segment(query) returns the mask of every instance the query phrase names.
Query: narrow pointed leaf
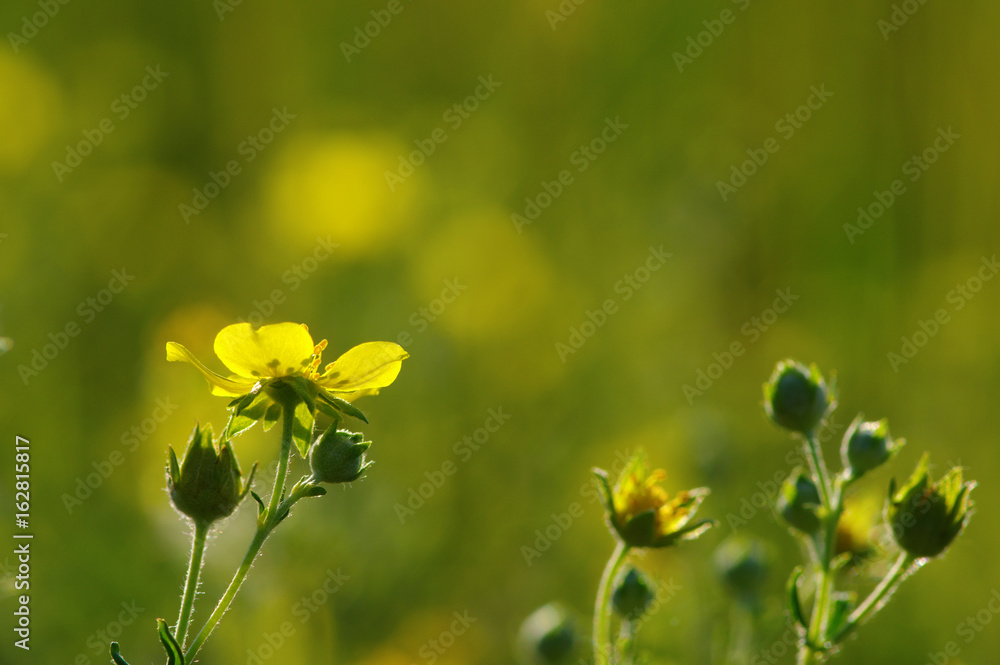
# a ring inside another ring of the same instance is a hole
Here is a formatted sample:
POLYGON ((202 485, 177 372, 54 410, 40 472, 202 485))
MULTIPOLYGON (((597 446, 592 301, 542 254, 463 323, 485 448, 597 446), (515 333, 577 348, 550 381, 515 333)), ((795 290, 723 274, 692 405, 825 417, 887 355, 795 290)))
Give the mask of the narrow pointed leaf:
POLYGON ((856 594, 852 593, 839 593, 834 596, 830 615, 828 621, 828 627, 827 631, 828 635, 835 636, 839 635, 844 627, 847 623, 848 619, 856 604, 856 594))
POLYGON ((791 617, 795 622, 799 631, 803 633, 806 629, 808 624, 804 616, 798 592, 798 582, 804 572, 802 566, 797 566, 793 571, 788 581, 787 588, 787 592, 789 600, 789 610, 791 617))
POLYGON ((255 491, 251 490, 250 494, 255 501, 257 502, 258 506, 258 517, 265 512, 266 508, 265 504, 262 499, 255 491))
POLYGON ((157 619, 159 637, 167 653, 167 665, 184 665, 184 657, 183 652, 171 633, 169 628, 163 619, 157 619))
POLYGON ((319 394, 322 401, 326 402, 339 412, 367 423, 369 422, 366 416, 355 406, 349 402, 325 392, 321 391, 319 394))
POLYGON ((110 655, 112 659, 116 665, 130 665, 120 654, 119 642, 111 642, 110 647, 110 655))

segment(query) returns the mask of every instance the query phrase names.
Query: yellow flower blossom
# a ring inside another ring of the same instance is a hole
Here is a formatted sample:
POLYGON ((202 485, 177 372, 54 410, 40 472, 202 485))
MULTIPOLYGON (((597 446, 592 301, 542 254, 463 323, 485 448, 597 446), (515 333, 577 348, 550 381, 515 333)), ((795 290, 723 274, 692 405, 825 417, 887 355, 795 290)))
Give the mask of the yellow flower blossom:
POLYGON ((297 421, 292 437, 304 457, 310 442, 316 408, 336 419, 345 414, 367 421, 364 414, 349 402, 355 398, 374 394, 394 381, 407 354, 399 345, 388 342, 368 342, 353 347, 321 370, 321 355, 327 344, 326 339, 315 345, 306 325, 285 322, 254 328, 248 323, 233 324, 222 329, 216 337, 214 344, 215 353, 232 374, 224 376, 208 368, 181 344, 169 341, 166 345, 167 360, 190 363, 210 382, 212 394, 237 398, 228 405, 233 414, 222 438, 228 440, 248 429, 263 418, 265 431, 274 424, 284 410, 297 421))
POLYGON ((680 492, 672 498, 659 484, 667 477, 664 470, 648 470, 644 454, 640 452, 633 457, 612 491, 605 471, 598 469, 594 470, 603 485, 609 525, 627 545, 634 547, 663 547, 675 544, 679 541, 697 538, 715 523, 711 520, 703 520, 694 524, 690 524, 701 503, 709 493, 708 488, 698 488, 680 492))
POLYGON ((181 344, 169 341, 166 346, 167 360, 187 362, 195 367, 209 382, 215 395, 235 397, 251 393, 258 383, 264 384, 288 377, 301 376, 327 393, 348 398, 377 393, 380 388, 390 385, 398 375, 402 361, 409 356, 399 345, 388 342, 368 342, 355 346, 320 371, 321 355, 327 344, 326 339, 315 345, 306 325, 285 322, 254 328, 248 323, 233 324, 222 329, 215 338, 214 352, 232 373, 227 378, 209 369, 181 344))

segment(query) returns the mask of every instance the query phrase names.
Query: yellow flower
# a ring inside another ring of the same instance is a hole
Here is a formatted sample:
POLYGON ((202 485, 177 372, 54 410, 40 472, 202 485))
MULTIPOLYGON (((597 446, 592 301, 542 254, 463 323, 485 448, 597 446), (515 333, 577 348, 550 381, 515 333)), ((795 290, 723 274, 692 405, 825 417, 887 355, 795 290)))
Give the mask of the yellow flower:
POLYGON ((212 394, 237 398, 230 405, 234 415, 223 438, 230 438, 247 429, 263 417, 266 430, 276 421, 283 407, 295 408, 295 417, 302 422, 296 433, 296 442, 305 455, 303 445, 308 445, 306 429, 311 430, 313 417, 316 407, 335 418, 342 413, 366 420, 363 414, 349 402, 357 397, 374 394, 394 381, 407 354, 399 345, 388 342, 369 342, 357 345, 320 370, 322 352, 327 345, 326 339, 315 345, 306 325, 286 322, 253 328, 249 323, 233 324, 222 329, 215 338, 214 351, 231 373, 228 377, 211 371, 180 343, 166 343, 166 360, 186 362, 194 366, 210 383, 212 394))
POLYGON ((644 455, 640 450, 630 461, 613 490, 610 488, 607 473, 599 469, 593 470, 603 484, 609 525, 627 545, 634 547, 663 547, 675 544, 679 541, 697 538, 715 523, 711 520, 703 520, 694 524, 689 524, 704 499, 709 493, 709 488, 698 488, 681 492, 671 498, 659 483, 667 477, 665 471, 659 469, 649 472, 644 455))
POLYGON ((399 373, 402 360, 409 356, 399 345, 388 342, 367 342, 354 347, 329 364, 320 373, 321 355, 327 344, 326 339, 315 345, 306 325, 285 322, 254 328, 248 323, 233 324, 222 329, 215 338, 214 349, 219 358, 232 373, 228 378, 209 369, 181 344, 169 341, 166 346, 167 361, 189 362, 212 384, 212 394, 235 397, 250 393, 256 385, 287 377, 302 376, 328 393, 355 397, 365 394, 377 394, 378 389, 390 385, 399 373))

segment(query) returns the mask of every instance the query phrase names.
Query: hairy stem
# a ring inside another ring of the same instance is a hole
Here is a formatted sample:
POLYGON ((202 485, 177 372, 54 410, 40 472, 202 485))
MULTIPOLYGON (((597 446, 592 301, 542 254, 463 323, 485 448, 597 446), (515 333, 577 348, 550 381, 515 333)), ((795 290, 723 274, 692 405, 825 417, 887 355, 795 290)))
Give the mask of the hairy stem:
POLYGON ((826 468, 818 440, 813 432, 806 437, 806 448, 810 461, 814 478, 819 487, 822 504, 820 532, 822 540, 817 543, 816 594, 806 640, 799 650, 798 659, 799 665, 807 665, 813 661, 817 652, 813 645, 821 645, 827 642, 827 626, 830 605, 834 590, 834 573, 832 563, 835 554, 836 534, 837 527, 843 508, 844 490, 850 479, 840 476, 832 481, 826 468))
POLYGON ((600 582, 594 610, 593 641, 594 656, 596 665, 609 665, 612 648, 610 641, 610 588, 617 573, 625 559, 629 549, 628 545, 619 540, 605 568, 600 582))
POLYGON ((192 548, 179 616, 174 632, 175 638, 182 647, 186 641, 189 625, 200 576, 207 537, 210 525, 204 522, 196 521, 192 542, 192 548))
POLYGON ((292 435, 294 424, 294 406, 286 406, 283 411, 283 428, 281 449, 276 477, 267 509, 259 518, 257 532, 232 580, 214 610, 185 653, 185 662, 191 662, 226 612, 247 576, 252 565, 267 538, 277 525, 279 515, 291 504, 282 501, 292 442, 292 435))
POLYGON ((913 565, 917 559, 902 551, 890 570, 879 584, 850 616, 838 635, 837 640, 842 638, 866 621, 883 607, 896 590, 902 581, 915 569, 913 565))

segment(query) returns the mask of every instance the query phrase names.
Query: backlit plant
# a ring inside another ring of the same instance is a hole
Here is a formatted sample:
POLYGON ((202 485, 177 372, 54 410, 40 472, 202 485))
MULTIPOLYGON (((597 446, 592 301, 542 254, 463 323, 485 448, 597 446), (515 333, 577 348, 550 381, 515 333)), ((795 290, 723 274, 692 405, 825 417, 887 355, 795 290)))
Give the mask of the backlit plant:
POLYGON ((930 481, 928 454, 924 454, 908 482, 897 491, 894 479, 890 484, 884 517, 899 551, 887 573, 859 604, 855 593, 836 590, 837 573, 854 561, 855 551, 838 551, 838 541, 844 541, 845 501, 849 488, 865 474, 895 458, 904 441, 891 439, 887 421, 865 421, 860 414, 846 431, 841 446, 842 469, 835 474, 829 473, 817 434, 825 419, 836 406, 835 388, 827 384, 818 369, 787 360, 778 363, 769 382, 764 385, 764 408, 770 419, 802 440, 809 469, 796 469, 785 482, 776 501, 776 512, 804 545, 810 561, 794 570, 788 582, 789 610, 799 635, 798 664, 807 665, 835 653, 840 643, 883 608, 902 582, 930 559, 941 555, 962 531, 972 514, 971 491, 976 483, 964 481, 961 468, 951 468, 937 483, 930 481), (801 596, 801 580, 807 576, 813 577, 813 599, 808 612, 801 596))
MULTIPOLYGON (((282 323, 253 328, 248 322, 226 326, 216 337, 213 350, 232 374, 223 376, 207 368, 183 346, 171 341, 166 346, 167 360, 191 363, 209 382, 213 394, 230 398, 228 423, 216 438, 210 426, 195 425, 181 462, 172 447, 168 448, 167 485, 172 505, 192 524, 192 548, 177 621, 172 625, 158 618, 158 635, 167 653, 168 665, 191 664, 237 595, 264 543, 300 499, 326 495, 325 483, 348 483, 361 477, 371 465, 365 455, 369 445, 362 434, 338 429, 344 415, 366 422, 364 414, 351 402, 358 397, 376 394, 395 380, 407 355, 400 346, 387 342, 371 342, 357 345, 321 369, 321 355, 327 340, 315 344, 305 325, 282 323), (230 583, 199 630, 188 640, 208 533, 232 513, 249 493, 258 506, 257 527, 246 553, 230 583), (260 421, 265 432, 282 420, 276 475, 270 496, 265 499, 251 489, 256 463, 244 477, 234 449, 234 439, 260 421), (311 472, 286 489, 289 461, 293 448, 310 463, 311 472), (329 417, 333 423, 318 436, 314 431, 317 411, 329 417)), ((117 642, 111 643, 111 656, 116 665, 127 665, 117 642)))

